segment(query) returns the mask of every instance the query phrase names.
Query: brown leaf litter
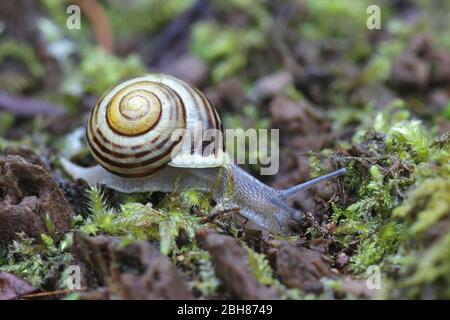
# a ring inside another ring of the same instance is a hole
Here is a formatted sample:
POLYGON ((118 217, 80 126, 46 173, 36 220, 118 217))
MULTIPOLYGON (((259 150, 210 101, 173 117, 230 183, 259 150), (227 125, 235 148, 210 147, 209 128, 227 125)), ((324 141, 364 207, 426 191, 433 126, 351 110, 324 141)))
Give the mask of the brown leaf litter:
POLYGON ((12 300, 21 298, 24 295, 32 293, 38 290, 30 284, 24 280, 10 273, 6 272, 0 272, 0 300, 12 300))
POLYGON ((24 233, 30 238, 40 239, 41 234, 47 233, 51 233, 56 236, 61 236, 70 229, 70 220, 74 213, 70 205, 50 174, 41 166, 30 162, 19 156, 13 155, 9 155, 4 159, 0 159, 0 241, 5 243, 9 242, 17 237, 17 233, 24 233), (46 225, 46 218, 47 214, 51 222, 53 230, 48 230, 49 225, 46 225))
POLYGON ((81 267, 83 277, 82 281, 83 285, 97 290, 80 294, 82 299, 192 299, 193 297, 181 275, 168 258, 160 254, 158 249, 152 246, 149 242, 139 241, 125 247, 121 246, 120 240, 112 237, 104 236, 89 237, 77 231, 74 236, 73 252, 78 263, 81 267))
POLYGON ((229 236, 220 234, 205 230, 202 230, 196 234, 196 238, 200 246, 211 254, 215 267, 215 272, 218 278, 222 281, 225 291, 229 293, 233 299, 279 299, 280 297, 276 289, 262 285, 255 277, 248 263, 248 256, 246 251, 242 244, 239 240, 229 236))

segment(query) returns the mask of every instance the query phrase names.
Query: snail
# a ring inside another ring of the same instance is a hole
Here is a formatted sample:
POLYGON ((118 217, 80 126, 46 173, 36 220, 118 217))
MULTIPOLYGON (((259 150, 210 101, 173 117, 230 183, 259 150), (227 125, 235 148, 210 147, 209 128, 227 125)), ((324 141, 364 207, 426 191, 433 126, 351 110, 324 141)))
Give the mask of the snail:
POLYGON ((173 139, 175 130, 182 129, 195 136, 194 124, 200 123, 203 130, 214 129, 223 131, 219 115, 203 93, 194 87, 172 76, 161 74, 150 74, 123 82, 106 92, 91 111, 86 128, 86 138, 88 146, 98 165, 87 168, 79 166, 64 158, 61 159, 61 164, 67 173, 74 179, 83 179, 92 185, 101 183, 112 189, 125 193, 158 191, 170 192, 177 188, 192 188, 211 192, 215 201, 220 202, 225 198, 238 208, 240 214, 262 228, 274 233, 289 234, 291 222, 300 219, 299 213, 286 203, 293 195, 318 183, 346 173, 344 168, 285 190, 274 189, 263 183, 229 160, 227 153, 221 149, 212 155, 206 155, 198 150, 188 155, 180 151, 183 138, 173 139))

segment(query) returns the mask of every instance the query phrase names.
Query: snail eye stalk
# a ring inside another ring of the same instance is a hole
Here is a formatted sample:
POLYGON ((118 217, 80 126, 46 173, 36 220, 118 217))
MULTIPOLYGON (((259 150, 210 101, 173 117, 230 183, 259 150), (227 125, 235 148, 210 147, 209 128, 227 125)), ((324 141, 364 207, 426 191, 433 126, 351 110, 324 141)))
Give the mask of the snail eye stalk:
MULTIPOLYGON (((319 183, 345 174, 346 172, 345 167, 325 175, 319 177, 285 190, 281 191, 282 195, 287 199, 291 198, 293 196, 298 192, 306 190, 319 183)), ((290 213, 292 219, 301 223, 303 220, 303 214, 299 211, 290 206, 288 203, 283 200, 277 198, 273 198, 269 200, 272 204, 290 213)))
POLYGON ((316 178, 288 189, 284 190, 281 191, 283 195, 287 198, 289 198, 296 194, 298 192, 306 190, 319 183, 333 178, 339 176, 343 175, 347 172, 345 168, 340 169, 325 175, 316 178))

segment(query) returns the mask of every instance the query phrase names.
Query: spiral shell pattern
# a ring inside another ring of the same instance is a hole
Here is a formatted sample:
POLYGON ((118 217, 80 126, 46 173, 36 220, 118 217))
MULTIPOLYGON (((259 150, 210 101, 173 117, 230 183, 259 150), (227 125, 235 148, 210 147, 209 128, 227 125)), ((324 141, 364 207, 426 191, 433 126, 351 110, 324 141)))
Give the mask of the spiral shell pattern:
POLYGON ((180 128, 190 130, 194 123, 201 121, 203 129, 221 129, 221 123, 217 113, 204 95, 197 89, 180 80, 170 76, 161 74, 152 74, 126 81, 112 88, 101 97, 91 112, 86 133, 88 145, 96 161, 108 171, 121 177, 134 179, 141 178, 151 175, 167 165, 171 160, 172 151, 180 145, 181 139, 173 141, 172 135, 174 131, 180 128))

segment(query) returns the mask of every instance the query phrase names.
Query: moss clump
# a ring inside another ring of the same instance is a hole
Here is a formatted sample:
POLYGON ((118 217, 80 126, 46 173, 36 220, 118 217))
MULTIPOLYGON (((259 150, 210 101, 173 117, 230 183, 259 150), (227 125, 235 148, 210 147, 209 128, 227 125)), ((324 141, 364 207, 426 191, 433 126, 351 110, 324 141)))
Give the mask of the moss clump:
POLYGON ((188 283, 190 287, 194 292, 199 294, 202 298, 215 298, 218 292, 217 291, 221 281, 216 276, 214 267, 210 253, 195 246, 194 246, 179 253, 176 258, 177 264, 189 280, 188 283))
POLYGON ((114 209, 107 206, 101 191, 98 187, 91 187, 88 194, 90 201, 90 214, 79 228, 84 232, 88 234, 96 234, 100 232, 110 235, 124 237, 125 244, 137 240, 159 240, 160 250, 164 255, 172 254, 176 254, 180 248, 177 245, 177 241, 181 236, 191 243, 193 242, 196 230, 204 226, 201 222, 203 217, 198 213, 208 211, 210 203, 206 201, 203 195, 192 190, 188 190, 180 195, 176 192, 170 195, 163 201, 158 209, 153 208, 150 204, 143 204, 135 202, 128 202, 121 205, 119 209, 114 209), (191 208, 198 208, 192 215, 191 208))
POLYGON ((35 286, 39 287, 43 287, 49 282, 57 282, 56 287, 60 289, 66 289, 65 274, 60 272, 73 262, 73 258, 70 252, 70 248, 72 243, 72 233, 68 233, 62 240, 57 242, 50 236, 45 234, 41 235, 41 243, 36 243, 33 239, 29 238, 24 235, 19 235, 21 239, 13 241, 2 253, 0 248, 0 271, 4 271, 12 273, 25 279, 35 286))
POLYGON ((394 215, 404 220, 407 226, 406 239, 402 246, 406 254, 400 258, 395 256, 391 258, 400 268, 400 274, 395 275, 395 284, 392 276, 390 284, 386 288, 385 295, 390 298, 445 299, 450 299, 450 191, 450 175, 438 178, 425 180, 419 187, 413 190, 405 202, 394 211, 394 215))
POLYGON ((348 190, 353 203, 344 209, 334 206, 332 219, 337 224, 336 239, 345 251, 352 253, 351 262, 351 268, 357 273, 365 271, 368 266, 376 264, 385 265, 385 256, 397 253, 399 246, 405 241, 406 227, 398 215, 393 215, 393 211, 405 199, 408 189, 416 183, 420 183, 424 177, 436 177, 444 172, 448 162, 448 152, 436 146, 431 138, 431 133, 425 129, 419 121, 405 119, 407 115, 403 110, 397 111, 390 118, 388 113, 379 114, 376 118, 374 125, 376 132, 370 129, 363 135, 359 131, 357 140, 361 142, 352 148, 350 153, 357 149, 360 154, 356 157, 342 158, 338 160, 346 163, 349 173, 345 179, 348 190))

